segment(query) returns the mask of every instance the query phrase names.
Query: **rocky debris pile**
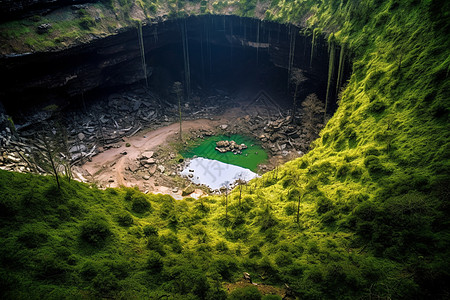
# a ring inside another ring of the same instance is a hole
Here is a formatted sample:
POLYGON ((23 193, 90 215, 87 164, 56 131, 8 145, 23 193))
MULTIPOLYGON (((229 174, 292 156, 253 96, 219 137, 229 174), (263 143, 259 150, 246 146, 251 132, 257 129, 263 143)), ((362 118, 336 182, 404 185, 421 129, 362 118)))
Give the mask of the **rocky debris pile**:
MULTIPOLYGON (((286 115, 270 116, 261 115, 250 108, 247 109, 248 115, 238 118, 233 125, 228 126, 227 130, 227 134, 243 134, 254 137, 262 142, 261 145, 264 149, 269 150, 273 156, 278 156, 287 157, 291 154, 295 154, 295 156, 301 155, 309 150, 309 144, 319 136, 310 132, 306 129, 302 121, 303 117, 302 112, 297 117, 297 119, 294 123, 290 114, 286 115)), ((317 132, 324 126, 320 123, 312 124, 318 129, 317 132)))
POLYGON ((244 144, 237 144, 234 140, 230 141, 226 140, 224 140, 216 142, 216 145, 215 150, 216 150, 222 153, 231 152, 232 152, 235 154, 242 154, 242 150, 247 149, 247 146, 244 144))

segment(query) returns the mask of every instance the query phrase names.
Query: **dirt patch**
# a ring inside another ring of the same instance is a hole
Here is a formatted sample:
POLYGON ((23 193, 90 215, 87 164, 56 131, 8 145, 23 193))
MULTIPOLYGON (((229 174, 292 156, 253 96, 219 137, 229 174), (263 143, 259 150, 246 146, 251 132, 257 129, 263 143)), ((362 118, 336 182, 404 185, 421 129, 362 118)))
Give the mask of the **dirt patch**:
POLYGON ((291 300, 295 299, 295 298, 288 295, 288 290, 285 288, 276 287, 276 286, 267 285, 260 283, 251 283, 247 281, 243 280, 233 283, 226 283, 224 286, 228 293, 231 293, 233 290, 247 287, 252 286, 254 286, 258 288, 262 295, 277 295, 281 297, 282 299, 291 300))

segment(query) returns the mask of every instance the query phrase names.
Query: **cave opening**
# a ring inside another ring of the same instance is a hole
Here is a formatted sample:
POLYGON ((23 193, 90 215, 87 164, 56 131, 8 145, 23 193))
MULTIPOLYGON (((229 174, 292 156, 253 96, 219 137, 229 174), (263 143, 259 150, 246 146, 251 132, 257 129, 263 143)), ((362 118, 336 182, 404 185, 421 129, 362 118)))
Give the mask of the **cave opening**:
MULTIPOLYGON (((202 98, 219 93, 234 97, 241 101, 250 101, 263 91, 284 109, 292 109, 295 86, 292 80, 292 69, 300 69, 305 77, 296 94, 297 106, 311 93, 315 93, 322 102, 326 99, 329 56, 329 47, 324 39, 316 37, 313 45, 313 36, 301 33, 301 27, 233 16, 199 16, 142 26, 143 50, 139 44, 139 30, 132 29, 92 43, 57 53, 39 53, 13 57, 1 58, 4 87, 1 92, 6 111, 20 122, 30 115, 25 112, 33 111, 54 102, 63 107, 80 108, 90 102, 105 98, 113 92, 134 89, 145 84, 142 68, 142 49, 145 53, 146 71, 150 90, 164 97, 169 103, 174 101, 172 88, 175 81, 183 82, 185 95, 189 87, 189 102, 198 94, 202 98), (185 59, 183 49, 183 30, 186 37, 189 66, 189 85, 186 81, 185 59)), ((338 75, 336 70, 332 77, 327 113, 332 114, 335 109, 338 89, 334 89, 338 75)), ((347 78, 350 73, 350 66, 347 62, 343 69, 343 78, 347 78)), ((334 63, 338 70, 338 58, 334 63)), ((335 49, 337 57, 340 49, 335 49)))
MULTIPOLYGON (((261 145, 268 157, 268 162, 257 166, 256 172, 263 173, 286 161, 302 155, 308 151, 310 143, 317 137, 327 118, 335 111, 338 91, 350 73, 349 57, 331 60, 330 56, 340 57, 340 48, 328 44, 323 37, 304 34, 304 30, 295 26, 233 16, 211 16, 207 15, 138 26, 88 44, 57 52, 35 53, 1 58, 0 71, 3 76, 1 94, 6 111, 12 118, 23 145, 36 145, 47 135, 54 140, 63 123, 63 157, 76 167, 79 179, 94 178, 102 186, 138 185, 142 190, 157 190, 156 186, 167 185, 183 169, 180 149, 162 150, 157 147, 170 144, 161 136, 179 135, 183 145, 192 140, 220 136, 243 135, 261 145), (115 163, 103 167, 113 156, 123 170, 117 172, 115 163), (143 159, 143 154, 148 150, 156 151, 154 155, 143 159), (177 127, 181 111, 183 125, 177 127), (176 91, 175 86, 181 86, 181 93, 176 91), (182 132, 188 135, 183 141, 182 132), (176 164, 168 163, 176 158, 176 164)), ((25 152, 39 151, 39 147, 25 146, 25 152)), ((22 171, 32 171, 33 166, 24 166, 22 171)))

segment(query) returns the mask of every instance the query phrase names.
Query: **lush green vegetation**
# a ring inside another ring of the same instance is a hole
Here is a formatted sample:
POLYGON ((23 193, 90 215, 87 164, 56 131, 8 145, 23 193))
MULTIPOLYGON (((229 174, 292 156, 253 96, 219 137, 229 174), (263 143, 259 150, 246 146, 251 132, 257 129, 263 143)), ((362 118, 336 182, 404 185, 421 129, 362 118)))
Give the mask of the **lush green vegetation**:
POLYGON ((240 135, 233 135, 229 136, 223 135, 208 137, 198 145, 181 154, 185 157, 190 158, 196 156, 212 159, 246 168, 256 172, 257 166, 267 160, 267 154, 263 148, 258 143, 258 142, 250 138, 240 135), (236 155, 233 152, 221 153, 215 150, 216 142, 224 140, 234 141, 238 144, 245 144, 248 148, 243 150, 242 154, 236 155))
MULTIPOLYGON (((361 1, 321 0, 290 1, 274 0, 266 17, 280 21, 305 21, 310 28, 327 35, 337 49, 345 44, 353 59, 353 75, 342 91, 338 110, 322 131, 311 152, 252 182, 240 192, 236 190, 229 195, 228 219, 225 218, 225 199, 217 196, 199 200, 176 201, 166 196, 144 195, 132 189, 108 189, 103 191, 77 182, 63 182, 61 190, 56 188, 52 178, 0 172, 0 244, 0 281, 3 298, 157 298, 166 294, 173 299, 225 299, 227 295, 221 282, 232 282, 240 278, 243 271, 251 273, 257 281, 280 286, 287 282, 298 297, 307 299, 384 298, 404 299, 419 298, 443 299, 449 297, 450 232, 448 196, 450 142, 448 126, 450 79, 449 1, 385 0, 361 1)), ((247 294, 256 299, 259 292, 241 289, 228 295, 232 300, 247 294)))

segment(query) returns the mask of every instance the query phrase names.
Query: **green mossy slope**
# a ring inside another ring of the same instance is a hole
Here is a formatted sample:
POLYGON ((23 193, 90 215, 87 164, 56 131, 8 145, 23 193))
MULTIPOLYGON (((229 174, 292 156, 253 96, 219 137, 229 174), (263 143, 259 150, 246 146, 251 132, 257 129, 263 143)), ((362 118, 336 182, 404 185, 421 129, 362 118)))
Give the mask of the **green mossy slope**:
POLYGON ((237 189, 229 196, 228 219, 225 218, 225 198, 212 197, 199 201, 189 199, 177 202, 166 196, 145 196, 131 189, 102 191, 76 182, 64 183, 61 192, 57 191, 51 178, 0 172, 1 249, 0 255, 3 298, 157 298, 167 294, 169 299, 222 299, 226 296, 220 283, 240 279, 242 270, 251 273, 257 281, 280 286, 287 282, 299 298, 310 299, 390 298, 395 299, 446 299, 450 293, 447 284, 450 278, 449 157, 450 55, 448 1, 355 1, 274 1, 266 17, 280 21, 304 21, 310 28, 328 35, 330 43, 344 44, 352 55, 353 73, 341 94, 339 107, 308 154, 243 187, 242 196, 237 189))

